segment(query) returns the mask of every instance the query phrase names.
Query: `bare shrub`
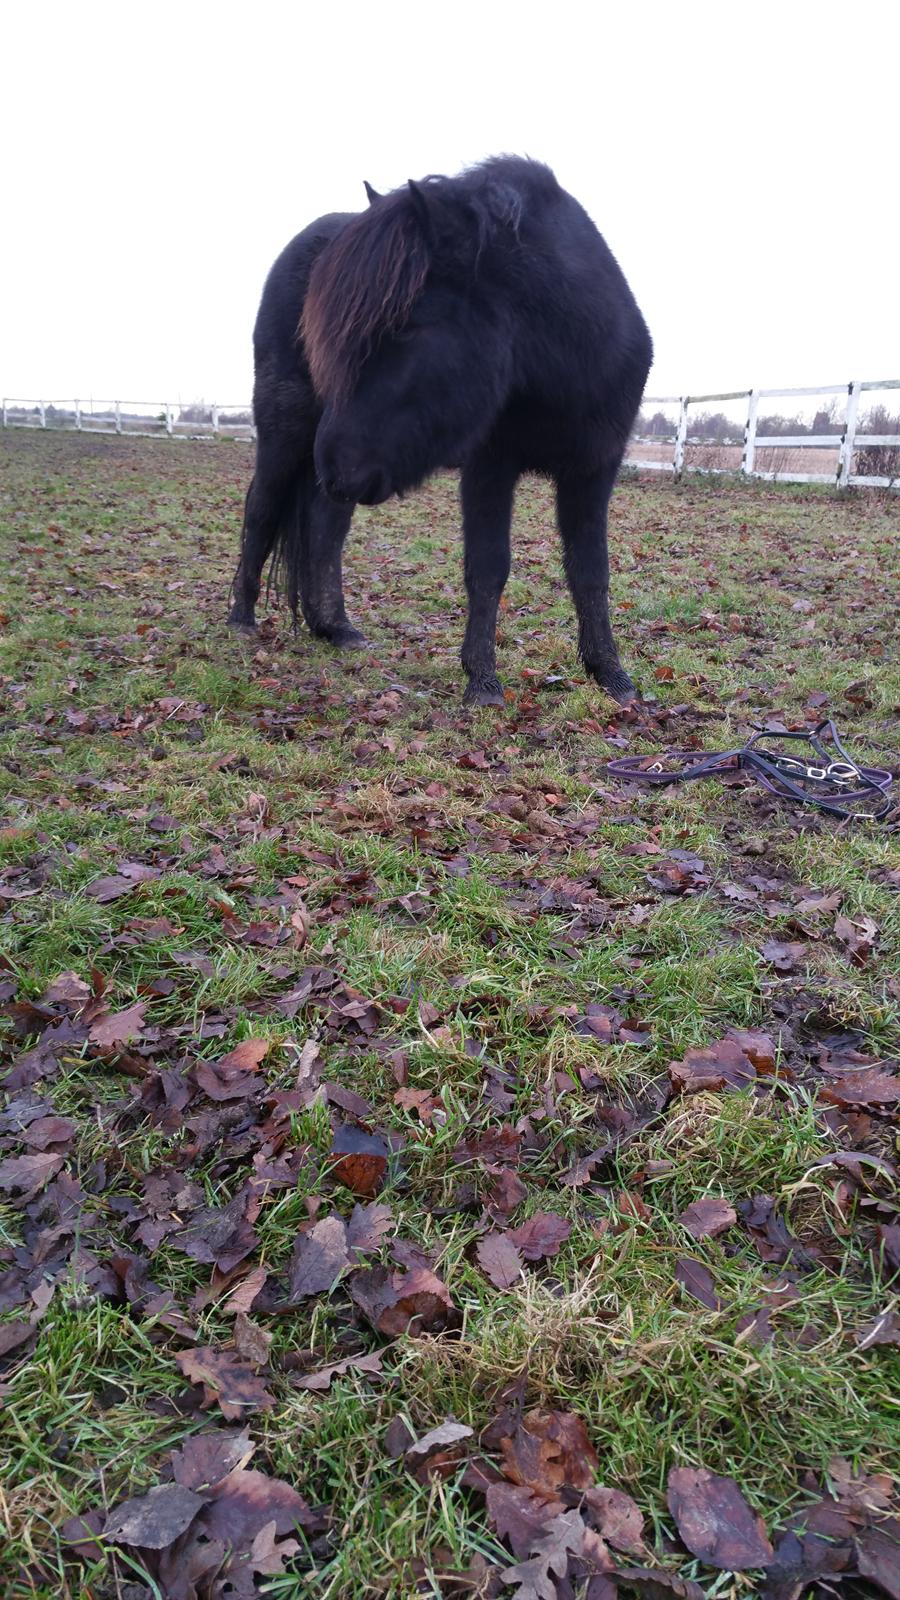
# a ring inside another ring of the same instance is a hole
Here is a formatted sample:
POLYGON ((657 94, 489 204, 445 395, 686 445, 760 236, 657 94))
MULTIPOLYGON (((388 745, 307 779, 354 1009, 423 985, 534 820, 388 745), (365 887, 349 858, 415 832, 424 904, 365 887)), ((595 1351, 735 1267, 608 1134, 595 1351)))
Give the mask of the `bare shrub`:
POLYGON ((879 404, 870 409, 863 420, 862 431, 857 432, 854 445, 855 473, 861 476, 887 477, 895 481, 900 480, 900 445, 890 446, 865 445, 865 433, 900 435, 900 414, 891 414, 885 405, 879 404))

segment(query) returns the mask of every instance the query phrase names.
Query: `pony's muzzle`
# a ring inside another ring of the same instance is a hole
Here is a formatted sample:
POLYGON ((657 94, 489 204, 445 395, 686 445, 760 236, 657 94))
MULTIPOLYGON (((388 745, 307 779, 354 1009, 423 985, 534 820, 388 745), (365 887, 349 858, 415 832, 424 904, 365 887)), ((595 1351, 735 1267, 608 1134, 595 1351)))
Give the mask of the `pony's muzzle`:
POLYGON ((392 486, 386 474, 379 467, 354 473, 330 471, 323 474, 322 484, 329 498, 342 505, 361 504, 372 506, 380 504, 389 499, 393 491, 392 486))
POLYGON ((377 505, 387 500, 393 492, 393 485, 382 467, 363 457, 358 447, 352 448, 328 437, 327 431, 320 429, 315 452, 319 480, 329 498, 342 505, 362 504, 377 505))

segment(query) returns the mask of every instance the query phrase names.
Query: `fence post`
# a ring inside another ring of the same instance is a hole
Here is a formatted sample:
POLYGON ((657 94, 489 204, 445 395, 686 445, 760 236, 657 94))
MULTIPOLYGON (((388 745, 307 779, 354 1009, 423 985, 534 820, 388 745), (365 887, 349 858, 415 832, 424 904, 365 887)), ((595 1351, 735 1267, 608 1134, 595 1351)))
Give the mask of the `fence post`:
POLYGON ((41 428, 46 428, 46 407, 44 401, 39 401, 40 423, 41 428))
POLYGON ((167 402, 165 404, 166 430, 167 435, 171 437, 173 434, 173 416, 171 404, 167 402))
POLYGON ((118 434, 122 434, 121 402, 117 400, 115 403, 115 432, 118 434))
POLYGON ((758 389, 752 389, 749 394, 749 402, 741 469, 742 474, 752 476, 754 472, 759 393, 758 389))
POLYGON ((77 398, 74 403, 75 405, 75 429, 81 431, 82 427, 81 402, 77 398))
POLYGON ((7 428, 7 401, 6 397, 3 397, 2 402, 2 424, 3 428, 7 428))
POLYGON ((680 403, 680 410, 675 442, 673 464, 675 478, 679 477, 683 470, 688 417, 689 396, 682 396, 680 403))
POLYGON ((860 390, 859 381, 851 381, 848 387, 848 397, 845 428, 841 438, 837 479, 837 488, 848 488, 853 462, 860 390))
POLYGON ((218 434, 219 430, 219 408, 213 403, 210 408, 211 412, 212 429, 215 434, 218 434))

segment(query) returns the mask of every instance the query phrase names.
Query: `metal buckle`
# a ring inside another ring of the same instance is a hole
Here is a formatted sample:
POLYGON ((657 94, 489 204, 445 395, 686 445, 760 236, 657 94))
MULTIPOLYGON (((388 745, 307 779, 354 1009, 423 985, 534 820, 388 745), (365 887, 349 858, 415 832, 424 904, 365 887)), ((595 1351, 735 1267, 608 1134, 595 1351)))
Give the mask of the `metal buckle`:
POLYGON ((836 761, 829 764, 825 775, 839 787, 848 787, 854 785, 858 780, 860 776, 857 769, 849 762, 836 761))

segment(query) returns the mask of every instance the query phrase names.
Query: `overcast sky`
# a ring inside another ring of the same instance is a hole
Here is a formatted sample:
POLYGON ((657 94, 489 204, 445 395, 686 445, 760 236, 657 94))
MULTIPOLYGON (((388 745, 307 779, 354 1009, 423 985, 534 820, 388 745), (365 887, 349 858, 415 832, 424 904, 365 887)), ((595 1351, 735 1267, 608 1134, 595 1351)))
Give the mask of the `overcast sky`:
POLYGON ((656 351, 650 394, 900 376, 900 89, 900 5, 882 0, 855 7, 802 0, 634 5, 545 0, 288 4, 168 3, 28 4, 3 8, 0 78, 4 149, 0 314, 0 392, 20 397, 247 400, 252 385, 251 330, 265 273, 287 239, 321 212, 362 207, 364 177, 381 189, 506 151, 542 158, 590 212, 627 274, 653 333, 656 351))

